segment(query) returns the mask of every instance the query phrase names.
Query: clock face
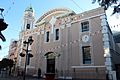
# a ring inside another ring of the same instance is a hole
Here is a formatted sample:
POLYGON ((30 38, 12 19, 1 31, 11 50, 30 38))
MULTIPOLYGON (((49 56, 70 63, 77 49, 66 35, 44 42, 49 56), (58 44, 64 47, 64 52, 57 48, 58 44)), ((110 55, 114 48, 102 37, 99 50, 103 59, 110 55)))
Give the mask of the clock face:
POLYGON ((89 36, 88 35, 84 35, 82 38, 83 43, 84 42, 88 42, 89 40, 89 36))

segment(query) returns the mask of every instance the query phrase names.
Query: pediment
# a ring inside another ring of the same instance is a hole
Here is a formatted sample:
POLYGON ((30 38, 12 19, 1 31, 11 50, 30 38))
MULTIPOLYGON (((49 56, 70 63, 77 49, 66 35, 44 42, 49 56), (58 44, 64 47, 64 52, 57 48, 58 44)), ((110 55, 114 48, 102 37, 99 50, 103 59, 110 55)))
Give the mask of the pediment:
POLYGON ((74 15, 76 13, 74 11, 64 8, 57 8, 59 9, 54 9, 49 11, 41 16, 36 22, 37 24, 45 21, 45 22, 49 22, 50 21, 52 23, 54 23, 56 18, 58 18, 69 15, 74 15))

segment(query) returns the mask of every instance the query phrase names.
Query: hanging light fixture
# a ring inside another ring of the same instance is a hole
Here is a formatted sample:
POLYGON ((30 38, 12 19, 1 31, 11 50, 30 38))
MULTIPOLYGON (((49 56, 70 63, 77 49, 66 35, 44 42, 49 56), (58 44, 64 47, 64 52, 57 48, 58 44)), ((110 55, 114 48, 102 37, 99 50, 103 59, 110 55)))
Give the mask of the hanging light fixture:
POLYGON ((6 29, 8 25, 8 23, 7 25, 4 21, 4 18, 2 12, 5 10, 2 8, 0 8, 0 39, 1 37, 2 41, 6 41, 5 37, 4 36, 1 32, 2 31, 6 29))

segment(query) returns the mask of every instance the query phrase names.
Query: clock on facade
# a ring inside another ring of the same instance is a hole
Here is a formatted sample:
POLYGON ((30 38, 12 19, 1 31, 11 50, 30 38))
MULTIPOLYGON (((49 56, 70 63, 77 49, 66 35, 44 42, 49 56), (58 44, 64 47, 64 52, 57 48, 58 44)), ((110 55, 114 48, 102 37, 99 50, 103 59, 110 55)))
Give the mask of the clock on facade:
POLYGON ((82 38, 83 43, 84 42, 88 42, 89 40, 89 35, 83 35, 82 38))

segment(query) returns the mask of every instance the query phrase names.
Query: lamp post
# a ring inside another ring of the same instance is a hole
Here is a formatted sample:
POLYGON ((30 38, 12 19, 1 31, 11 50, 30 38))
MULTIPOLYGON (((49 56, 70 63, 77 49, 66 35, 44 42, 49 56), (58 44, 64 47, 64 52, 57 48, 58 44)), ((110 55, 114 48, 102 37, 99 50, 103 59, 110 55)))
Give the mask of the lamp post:
POLYGON ((14 61, 13 66, 13 74, 15 77, 16 72, 16 68, 17 58, 16 56, 13 60, 14 61))
POLYGON ((20 56, 23 57, 25 56, 25 65, 24 69, 23 80, 25 80, 26 72, 26 66, 29 65, 30 59, 30 57, 33 57, 32 53, 31 55, 30 52, 32 50, 28 50, 28 48, 32 43, 33 41, 32 36, 29 36, 28 41, 25 40, 23 43, 26 47, 26 49, 23 49, 26 51, 26 55, 22 53, 20 53, 20 56))
MULTIPOLYGON (((5 30, 7 27, 9 25, 4 22, 4 18, 2 12, 5 10, 2 8, 0 8, 0 39, 1 37, 2 41, 6 41, 5 37, 4 36, 1 31, 5 30)), ((1 45, 0 48, 1 50, 1 45)))

